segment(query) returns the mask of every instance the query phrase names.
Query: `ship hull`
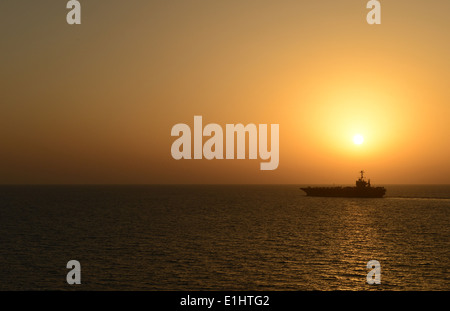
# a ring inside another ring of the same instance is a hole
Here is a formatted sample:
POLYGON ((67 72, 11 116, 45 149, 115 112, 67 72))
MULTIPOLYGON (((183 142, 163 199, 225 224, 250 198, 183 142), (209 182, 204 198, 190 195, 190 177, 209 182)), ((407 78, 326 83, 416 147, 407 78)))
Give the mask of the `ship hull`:
POLYGON ((359 187, 307 187, 305 188, 299 188, 305 192, 306 192, 307 196, 326 197, 348 197, 371 198, 382 198, 385 194, 387 190, 383 187, 367 187, 363 188, 359 187))

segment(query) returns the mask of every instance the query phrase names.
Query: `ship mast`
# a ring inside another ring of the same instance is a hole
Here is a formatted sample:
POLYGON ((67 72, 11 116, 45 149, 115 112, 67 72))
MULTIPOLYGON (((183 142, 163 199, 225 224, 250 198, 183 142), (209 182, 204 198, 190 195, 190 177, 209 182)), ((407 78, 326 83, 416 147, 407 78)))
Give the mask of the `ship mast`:
POLYGON ((364 176, 363 178, 364 171, 362 170, 360 171, 361 175, 361 180, 363 180, 364 176))

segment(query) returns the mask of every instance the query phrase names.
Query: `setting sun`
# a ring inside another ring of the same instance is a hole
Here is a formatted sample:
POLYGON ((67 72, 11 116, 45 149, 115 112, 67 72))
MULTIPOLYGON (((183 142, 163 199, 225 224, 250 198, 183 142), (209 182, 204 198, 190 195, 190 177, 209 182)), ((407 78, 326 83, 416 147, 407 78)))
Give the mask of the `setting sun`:
POLYGON ((356 134, 353 138, 353 140, 354 144, 359 145, 363 143, 364 141, 364 139, 362 135, 358 134, 356 134))

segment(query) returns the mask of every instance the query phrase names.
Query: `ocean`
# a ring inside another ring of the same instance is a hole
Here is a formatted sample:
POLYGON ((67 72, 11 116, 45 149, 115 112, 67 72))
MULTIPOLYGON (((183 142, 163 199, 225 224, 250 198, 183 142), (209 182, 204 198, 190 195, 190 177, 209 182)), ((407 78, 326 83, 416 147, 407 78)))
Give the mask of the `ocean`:
POLYGON ((299 189, 300 185, 161 185, 99 186, 0 186, 0 290, 179 290, 183 291, 206 290, 298 291, 311 290, 450 290, 450 185, 387 185, 387 196, 381 199, 308 197, 299 189), (81 285, 68 285, 65 278, 69 270, 66 265, 69 260, 78 260, 81 265, 81 285), (370 285, 365 281, 369 270, 366 266, 370 260, 378 260, 381 266, 381 284, 370 285))

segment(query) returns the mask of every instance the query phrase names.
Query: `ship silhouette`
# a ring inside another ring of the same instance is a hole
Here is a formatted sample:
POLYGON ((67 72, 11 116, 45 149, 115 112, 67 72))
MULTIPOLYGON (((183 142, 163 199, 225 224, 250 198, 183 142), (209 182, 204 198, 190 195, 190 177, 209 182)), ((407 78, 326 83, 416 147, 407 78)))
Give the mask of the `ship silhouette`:
POLYGON ((309 187, 299 188, 306 193, 307 196, 328 197, 351 197, 374 198, 380 198, 384 196, 387 190, 383 187, 372 187, 370 183, 370 178, 367 182, 364 177, 364 171, 360 171, 361 176, 356 181, 356 187, 309 187))

